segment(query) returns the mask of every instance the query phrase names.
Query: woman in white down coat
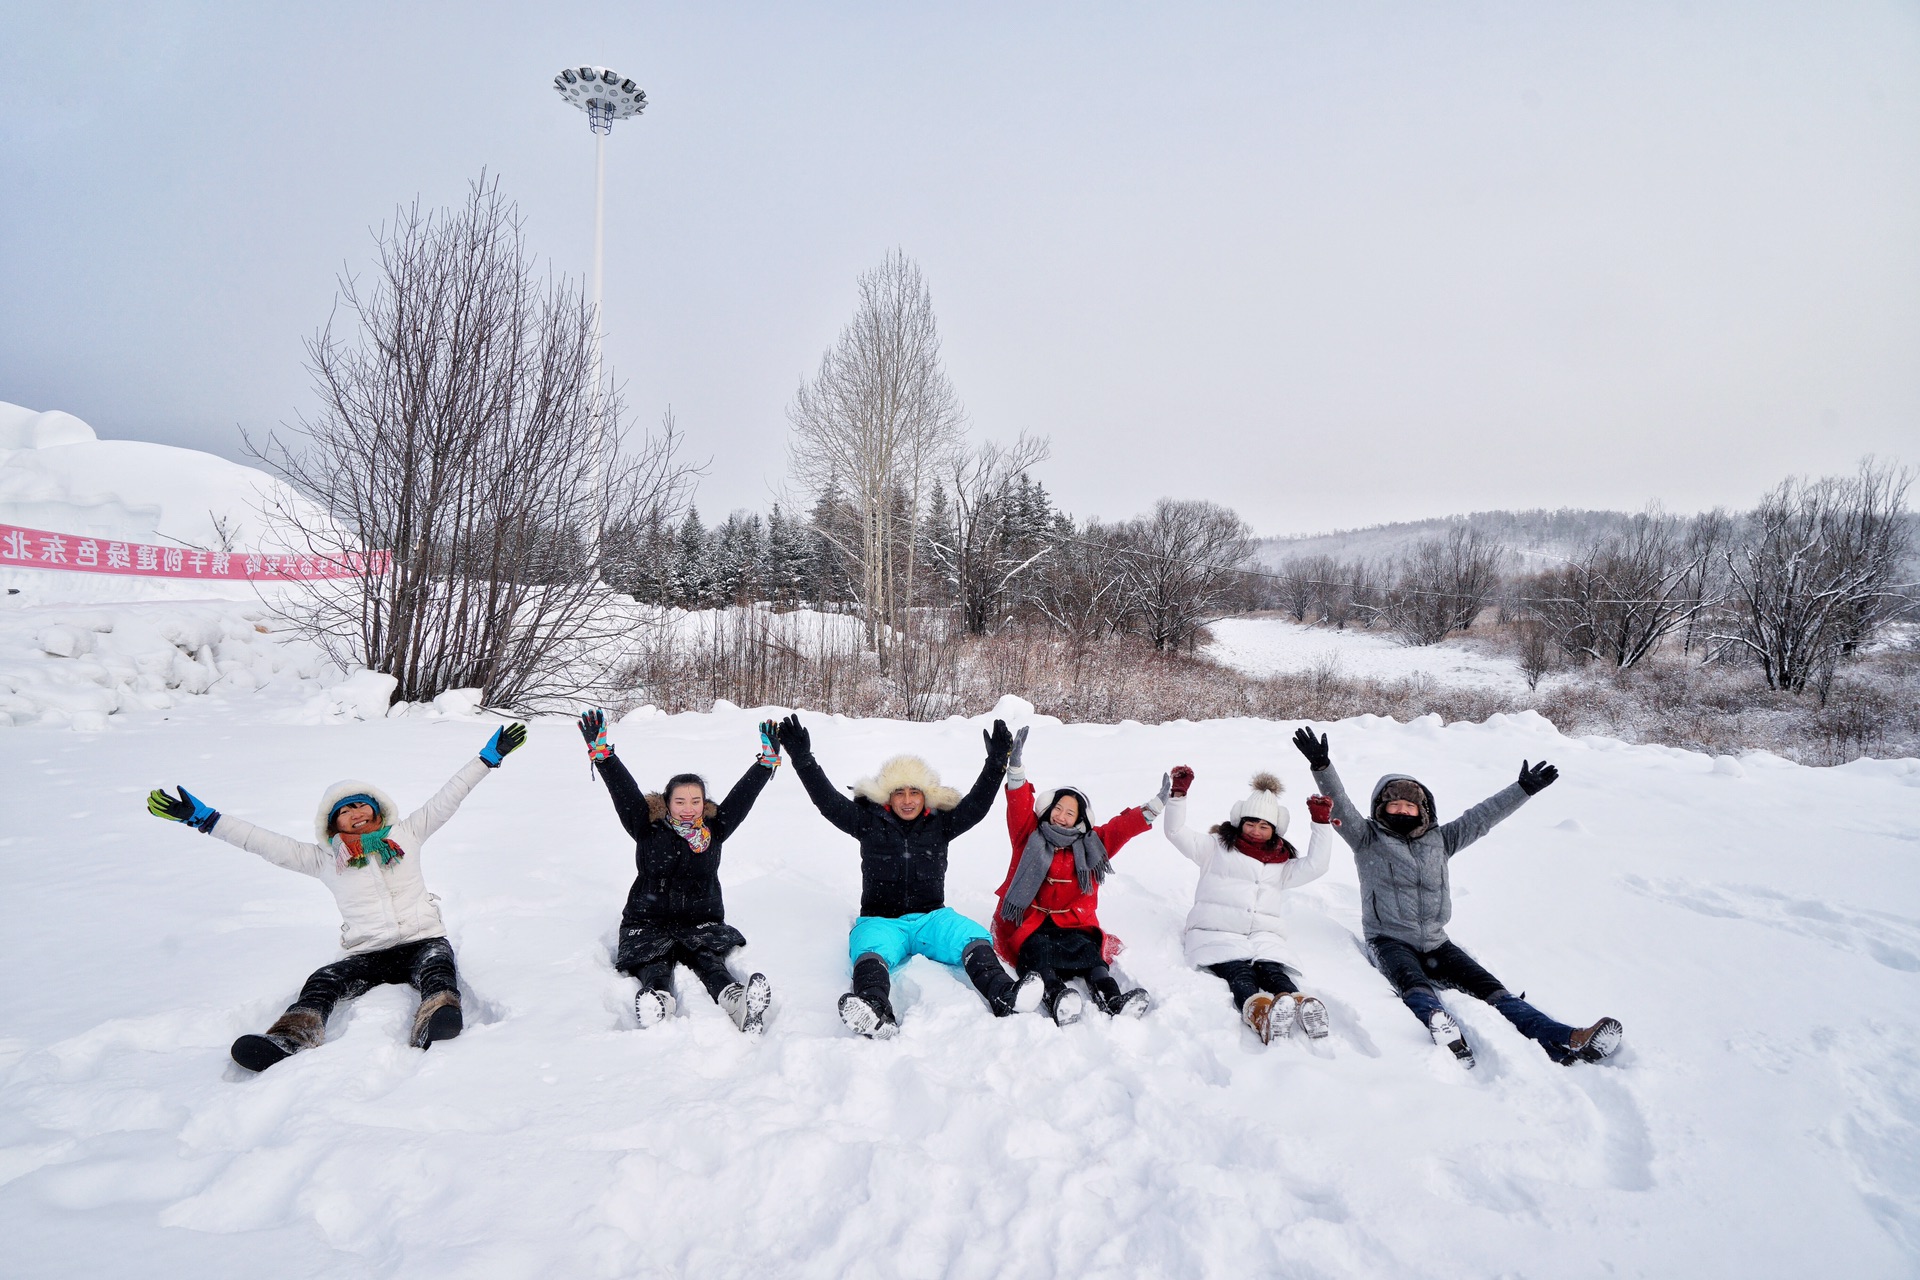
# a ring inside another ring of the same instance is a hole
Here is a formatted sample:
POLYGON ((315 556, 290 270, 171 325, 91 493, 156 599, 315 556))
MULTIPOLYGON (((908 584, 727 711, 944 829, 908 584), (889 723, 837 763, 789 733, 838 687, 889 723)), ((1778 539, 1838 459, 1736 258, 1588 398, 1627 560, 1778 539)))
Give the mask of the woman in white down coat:
POLYGON ((1328 870, 1331 850, 1330 801, 1316 795, 1307 801, 1313 825, 1304 857, 1285 837, 1290 815, 1277 799, 1283 786, 1271 773, 1256 774, 1250 794, 1231 808, 1229 820, 1203 832, 1189 825, 1186 794, 1194 778, 1192 769, 1180 765, 1171 771, 1172 788, 1162 829, 1169 841, 1201 869, 1194 903, 1185 925, 1184 948, 1188 962, 1213 972, 1228 983, 1244 1023, 1264 1042, 1291 1034, 1296 1025, 1312 1039, 1328 1035, 1328 1016, 1322 1001, 1300 993, 1292 977, 1299 972, 1284 935, 1284 890, 1316 879, 1328 870))
POLYGON ((469 760, 424 806, 404 817, 388 794, 367 782, 341 781, 324 791, 315 816, 314 843, 301 841, 222 814, 181 787, 177 796, 158 789, 148 797, 149 812, 222 839, 281 867, 315 877, 335 896, 342 915, 341 944, 346 956, 312 973, 293 1005, 263 1035, 240 1036, 230 1052, 237 1063, 256 1072, 323 1042, 326 1019, 340 1000, 353 998, 375 984, 406 983, 420 992, 410 1040, 418 1048, 459 1035, 463 1025, 454 955, 436 904, 421 875, 421 849, 427 839, 449 820, 474 787, 525 741, 525 726, 517 723, 496 730, 477 758, 469 760))

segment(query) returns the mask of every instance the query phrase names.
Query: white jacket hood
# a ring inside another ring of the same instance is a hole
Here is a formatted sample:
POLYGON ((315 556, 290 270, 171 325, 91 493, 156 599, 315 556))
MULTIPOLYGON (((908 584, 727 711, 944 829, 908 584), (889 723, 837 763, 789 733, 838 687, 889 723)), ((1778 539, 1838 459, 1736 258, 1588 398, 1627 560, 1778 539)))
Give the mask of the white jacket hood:
POLYGON ((400 821, 401 815, 393 799, 380 788, 370 783, 351 778, 332 783, 323 793, 316 812, 314 829, 316 842, 324 846, 329 843, 334 833, 330 830, 330 819, 334 806, 347 797, 359 794, 370 796, 376 802, 379 826, 390 826, 400 821))

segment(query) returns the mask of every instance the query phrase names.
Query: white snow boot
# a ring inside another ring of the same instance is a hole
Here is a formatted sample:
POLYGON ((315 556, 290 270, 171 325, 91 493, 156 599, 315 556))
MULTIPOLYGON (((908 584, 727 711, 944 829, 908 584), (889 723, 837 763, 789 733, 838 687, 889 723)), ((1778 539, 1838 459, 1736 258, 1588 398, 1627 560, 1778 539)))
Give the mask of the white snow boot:
POLYGON ((1426 1023, 1434 1043, 1447 1048, 1464 1068, 1471 1069, 1475 1066, 1474 1054, 1463 1034, 1449 1014, 1443 1008, 1431 1014, 1426 1023))
POLYGON ((656 989, 644 988, 637 993, 635 1003, 635 1015, 639 1026, 643 1029, 655 1026, 675 1011, 676 1003, 673 996, 668 992, 656 989))
POLYGON ((755 972, 744 985, 736 982, 724 989, 717 998, 717 1002, 744 1034, 760 1034, 764 1029, 764 1015, 771 1001, 770 987, 764 975, 755 972))

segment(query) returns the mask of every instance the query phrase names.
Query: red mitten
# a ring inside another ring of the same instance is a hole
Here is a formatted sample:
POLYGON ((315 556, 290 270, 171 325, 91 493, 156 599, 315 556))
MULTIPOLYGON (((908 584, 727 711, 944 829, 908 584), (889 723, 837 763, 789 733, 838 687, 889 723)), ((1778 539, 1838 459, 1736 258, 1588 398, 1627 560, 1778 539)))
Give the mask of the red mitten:
POLYGON ((1305 800, 1312 822, 1319 824, 1326 824, 1330 822, 1333 805, 1332 798, 1324 795, 1312 795, 1305 800))
POLYGON ((1170 773, 1172 787, 1170 795, 1176 797, 1183 797, 1187 795, 1189 787, 1194 779, 1194 771, 1189 767, 1182 765, 1173 768, 1170 773))

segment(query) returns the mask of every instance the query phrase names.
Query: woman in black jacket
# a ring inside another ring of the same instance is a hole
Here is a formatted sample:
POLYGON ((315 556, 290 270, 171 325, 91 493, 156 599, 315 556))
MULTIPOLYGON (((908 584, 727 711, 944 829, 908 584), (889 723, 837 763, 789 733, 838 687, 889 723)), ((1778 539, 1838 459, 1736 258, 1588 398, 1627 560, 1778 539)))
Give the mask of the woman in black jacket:
POLYGON ((629 835, 635 840, 636 877, 623 912, 615 968, 640 980, 634 1011, 641 1027, 654 1026, 676 1008, 670 980, 676 963, 687 966, 743 1032, 760 1033, 772 995, 765 975, 753 973, 744 984, 734 978, 725 961, 730 951, 747 944, 743 934, 725 922, 719 868, 723 843, 739 826, 781 761, 771 721, 760 725, 761 750, 755 761, 718 806, 707 799, 705 781, 690 772, 673 776, 661 793, 643 794, 606 739, 605 713, 595 708, 578 721, 591 758, 629 835))

